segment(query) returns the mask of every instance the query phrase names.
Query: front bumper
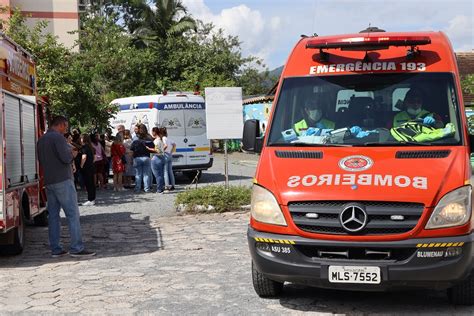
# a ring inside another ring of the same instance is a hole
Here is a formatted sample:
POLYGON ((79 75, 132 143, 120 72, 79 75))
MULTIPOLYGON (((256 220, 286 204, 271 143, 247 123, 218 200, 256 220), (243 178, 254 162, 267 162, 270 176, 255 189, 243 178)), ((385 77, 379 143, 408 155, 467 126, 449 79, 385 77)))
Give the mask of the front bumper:
POLYGON ((185 171, 202 170, 206 170, 210 169, 213 165, 213 157, 211 157, 208 163, 204 164, 198 164, 192 165, 194 164, 178 165, 173 165, 172 167, 173 171, 185 171))
POLYGON ((257 270, 270 279, 281 282, 289 282, 327 288, 354 290, 380 290, 414 288, 446 289, 465 279, 473 269, 473 244, 474 234, 446 238, 414 239, 400 241, 374 242, 346 242, 310 239, 297 236, 289 236, 259 232, 249 227, 248 232, 248 242, 252 258, 257 270), (381 284, 329 283, 328 270, 329 265, 342 266, 373 266, 380 267, 381 273, 381 284), (347 252, 355 256, 348 255, 349 258, 337 258, 338 254, 347 252), (370 258, 364 257, 367 250, 376 255, 370 258), (461 251, 461 253, 451 257, 447 257, 447 251, 451 254, 461 251), (379 256, 388 252, 390 257, 379 256))

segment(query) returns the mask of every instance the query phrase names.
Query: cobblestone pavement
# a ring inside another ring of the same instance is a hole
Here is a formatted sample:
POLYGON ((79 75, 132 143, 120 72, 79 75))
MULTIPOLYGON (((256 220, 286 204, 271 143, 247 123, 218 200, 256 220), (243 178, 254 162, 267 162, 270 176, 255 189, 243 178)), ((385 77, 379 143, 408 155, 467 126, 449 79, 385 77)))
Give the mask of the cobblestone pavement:
MULTIPOLYGON (((0 314, 20 313, 33 315, 57 313, 112 314, 189 314, 262 315, 316 313, 364 314, 377 313, 442 315, 453 314, 474 314, 474 308, 453 307, 448 304, 444 292, 428 291, 416 291, 401 293, 375 293, 330 291, 292 285, 287 285, 283 296, 278 299, 261 299, 255 294, 251 283, 250 260, 246 238, 248 213, 232 213, 191 216, 177 216, 173 206, 175 194, 164 195, 150 194, 135 195, 130 192, 116 193, 109 191, 100 191, 98 197, 98 205, 94 207, 81 207, 81 220, 86 247, 98 251, 97 257, 83 260, 66 257, 55 259, 50 258, 47 243, 47 228, 28 227, 26 232, 27 246, 23 254, 15 257, 0 257, 0 314)), ((256 156, 233 153, 229 167, 231 185, 249 185, 255 169, 256 156)), ((213 168, 203 174, 202 184, 223 183, 223 164, 222 155, 216 155, 216 162, 213 168)), ((66 223, 63 222, 63 238, 66 246, 69 240, 66 223)), ((182 190, 187 181, 181 176, 178 182, 182 190)))
POLYGON ((250 263, 245 234, 249 213, 232 213, 208 215, 164 217, 150 220, 146 217, 140 219, 132 218, 128 212, 122 212, 112 221, 107 214, 84 216, 82 220, 85 239, 88 246, 98 251, 97 257, 79 260, 66 257, 55 259, 49 258, 49 250, 46 244, 47 228, 31 227, 27 230, 28 247, 21 256, 0 259, 0 314, 18 312, 36 315, 40 312, 49 313, 123 314, 141 313, 164 314, 253 314, 257 315, 298 314, 308 311, 326 314, 337 313, 357 314, 380 313, 443 315, 456 313, 473 314, 474 308, 453 307, 448 304, 444 292, 428 291, 418 291, 401 293, 365 293, 321 290, 291 285, 285 286, 285 293, 280 299, 261 299, 254 292, 251 284, 250 263))
MULTIPOLYGON (((176 215, 176 210, 174 204, 175 198, 177 193, 182 191, 189 187, 191 181, 180 173, 176 174, 177 190, 165 195, 152 193, 135 195, 132 190, 121 192, 114 192, 111 190, 98 190, 97 195, 96 206, 92 207, 81 207, 81 215, 95 214, 100 213, 115 213, 118 207, 125 208, 132 213, 153 218, 158 217, 176 215)), ((251 185, 258 159, 257 155, 238 153, 233 153, 229 155, 229 181, 231 185, 251 185)), ((197 186, 223 184, 225 180, 224 175, 224 154, 214 154, 214 165, 208 170, 204 171, 200 180, 197 186)), ((83 191, 79 191, 79 203, 86 201, 88 195, 83 191)))

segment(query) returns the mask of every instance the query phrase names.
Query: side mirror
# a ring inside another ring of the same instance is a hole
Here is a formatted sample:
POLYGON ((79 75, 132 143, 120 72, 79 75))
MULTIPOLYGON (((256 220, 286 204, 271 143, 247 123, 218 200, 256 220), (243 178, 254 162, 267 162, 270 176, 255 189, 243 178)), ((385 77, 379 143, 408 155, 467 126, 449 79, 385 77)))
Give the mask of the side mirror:
POLYGON ((243 150, 251 152, 260 153, 262 149, 263 141, 263 137, 260 136, 260 129, 259 120, 253 119, 245 121, 242 141, 243 145, 243 150))

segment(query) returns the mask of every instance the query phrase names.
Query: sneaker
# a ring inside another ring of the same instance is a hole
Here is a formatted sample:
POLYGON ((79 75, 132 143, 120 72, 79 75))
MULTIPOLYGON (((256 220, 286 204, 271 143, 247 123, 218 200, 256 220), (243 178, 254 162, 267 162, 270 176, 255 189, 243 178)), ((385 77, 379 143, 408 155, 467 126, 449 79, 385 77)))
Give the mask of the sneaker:
POLYGON ((53 258, 57 258, 62 257, 68 254, 68 252, 63 250, 59 253, 53 254, 50 256, 53 258))
POLYGON ((91 206, 95 205, 95 201, 87 201, 82 204, 84 206, 91 206))
POLYGON ((159 194, 163 194, 164 192, 164 190, 159 190, 155 193, 159 194))
POLYGON ((169 191, 174 191, 175 189, 174 185, 173 187, 172 185, 169 189, 169 191))
POLYGON ((96 255, 96 252, 89 251, 84 249, 80 252, 76 253, 70 253, 70 256, 73 257, 80 258, 84 258, 91 257, 96 255))

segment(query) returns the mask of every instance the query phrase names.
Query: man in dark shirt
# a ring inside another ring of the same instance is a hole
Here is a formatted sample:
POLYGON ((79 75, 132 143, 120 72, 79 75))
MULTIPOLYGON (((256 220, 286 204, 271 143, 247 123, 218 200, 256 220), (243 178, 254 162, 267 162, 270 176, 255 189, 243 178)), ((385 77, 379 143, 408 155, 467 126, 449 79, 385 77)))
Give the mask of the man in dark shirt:
POLYGON ((61 229, 60 218, 60 209, 63 209, 67 219, 71 238, 71 242, 69 254, 73 257, 85 257, 94 256, 96 253, 85 250, 83 246, 78 205, 72 170, 73 154, 72 149, 66 141, 63 135, 68 130, 68 122, 65 117, 59 116, 53 119, 51 123, 51 128, 38 141, 38 158, 44 172, 44 182, 46 187, 48 200, 47 205, 49 216, 49 240, 52 253, 52 257, 59 257, 67 254, 60 244, 60 233, 61 229))

